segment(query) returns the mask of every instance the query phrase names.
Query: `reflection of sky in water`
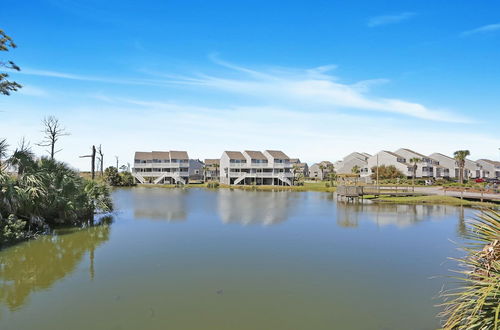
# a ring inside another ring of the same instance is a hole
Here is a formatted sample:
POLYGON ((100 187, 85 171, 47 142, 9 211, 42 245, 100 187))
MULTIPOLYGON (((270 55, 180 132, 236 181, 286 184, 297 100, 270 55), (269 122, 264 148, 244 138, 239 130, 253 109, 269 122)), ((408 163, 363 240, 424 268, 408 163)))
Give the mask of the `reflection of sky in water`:
POLYGON ((414 329, 438 328, 434 298, 446 279, 428 280, 433 276, 445 274, 452 267, 446 258, 461 256, 453 241, 460 241, 464 229, 463 218, 472 216, 473 210, 439 205, 351 204, 338 203, 332 194, 317 192, 266 192, 234 190, 136 188, 115 190, 113 196, 117 210, 111 227, 96 227, 25 243, 0 251, 0 330, 36 329, 43 330, 64 329, 162 329, 168 327, 176 329, 333 329, 400 329, 402 324, 411 324, 414 329), (359 306, 370 306, 359 318, 359 306))

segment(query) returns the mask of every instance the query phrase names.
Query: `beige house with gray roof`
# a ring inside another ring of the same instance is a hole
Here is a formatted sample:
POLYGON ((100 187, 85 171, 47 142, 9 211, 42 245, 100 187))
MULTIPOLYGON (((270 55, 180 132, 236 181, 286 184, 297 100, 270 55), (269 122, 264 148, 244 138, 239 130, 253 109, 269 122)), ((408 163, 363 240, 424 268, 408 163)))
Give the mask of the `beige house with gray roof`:
POLYGON ((293 175, 291 170, 292 166, 290 159, 286 154, 281 151, 276 150, 254 151, 247 150, 242 152, 238 151, 224 151, 220 159, 220 182, 224 184, 233 185, 285 185, 289 186, 292 185, 293 175))
POLYGON ((483 176, 484 178, 495 179, 500 179, 500 162, 487 159, 481 159, 476 162, 482 167, 483 176))
POLYGON ((189 178, 189 158, 186 151, 154 151, 152 152, 136 152, 134 158, 134 165, 132 169, 132 174, 138 183, 161 184, 174 184, 179 183, 184 184, 188 182, 189 178))

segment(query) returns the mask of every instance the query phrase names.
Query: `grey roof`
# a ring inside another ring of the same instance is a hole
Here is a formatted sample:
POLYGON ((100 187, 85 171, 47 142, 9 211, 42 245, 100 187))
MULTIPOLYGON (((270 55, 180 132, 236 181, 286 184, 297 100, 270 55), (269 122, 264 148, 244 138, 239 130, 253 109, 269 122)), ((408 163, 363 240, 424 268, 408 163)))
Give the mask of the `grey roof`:
POLYGON ((188 154, 186 151, 170 151, 170 158, 173 159, 189 159, 188 154))
POLYGON ((493 165, 496 166, 500 166, 500 162, 487 159, 481 159, 477 161, 482 161, 493 165))
POLYGON ((404 150, 411 153, 418 155, 420 157, 426 158, 430 158, 430 157, 419 153, 414 151, 410 149, 405 148, 401 148, 400 150, 404 150))
POLYGON ((209 166, 212 165, 220 165, 220 159, 205 159, 204 161, 205 165, 209 166))
POLYGON ((390 151, 385 150, 381 151, 389 154, 398 158, 402 158, 405 159, 405 157, 390 151))
POLYGON ((153 151, 149 154, 151 154, 152 159, 159 159, 168 160, 170 159, 170 155, 169 152, 165 151, 153 151))
POLYGON ((290 158, 290 163, 296 164, 300 164, 300 162, 301 164, 300 159, 296 158, 290 158))
POLYGON ((245 150, 244 153, 246 153, 251 159, 266 160, 268 160, 267 159, 263 153, 259 151, 251 151, 245 150))
POLYGON ((230 159, 239 160, 246 160, 246 159, 242 153, 238 151, 225 151, 225 152, 228 156, 230 159))
POLYGON ((134 159, 145 160, 152 160, 153 158, 152 153, 150 152, 135 152, 135 154, 134 159))
POLYGON ((266 150, 266 152, 270 154, 273 158, 278 159, 283 159, 288 160, 289 158, 284 152, 277 150, 266 150))

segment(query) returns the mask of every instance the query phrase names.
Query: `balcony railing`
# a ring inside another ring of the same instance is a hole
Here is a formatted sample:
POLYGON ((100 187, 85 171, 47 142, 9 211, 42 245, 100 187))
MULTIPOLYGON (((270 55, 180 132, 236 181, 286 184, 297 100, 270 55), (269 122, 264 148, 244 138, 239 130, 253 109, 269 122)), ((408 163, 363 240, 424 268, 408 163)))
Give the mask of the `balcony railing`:
POLYGON ((189 167, 189 163, 135 163, 134 166, 134 168, 178 168, 185 167, 185 168, 189 167))
POLYGON ((252 173, 242 172, 230 172, 230 177, 239 177, 243 175, 247 177, 256 178, 278 178, 279 175, 283 175, 288 178, 292 178, 294 174, 287 172, 288 173, 282 172, 281 172, 274 173, 270 172, 252 173))
POLYGON ((133 171, 133 173, 137 173, 144 177, 158 177, 164 175, 168 177, 172 177, 178 175, 182 177, 187 177, 189 176, 189 172, 185 171, 181 172, 160 172, 156 171, 150 172, 140 172, 133 171))

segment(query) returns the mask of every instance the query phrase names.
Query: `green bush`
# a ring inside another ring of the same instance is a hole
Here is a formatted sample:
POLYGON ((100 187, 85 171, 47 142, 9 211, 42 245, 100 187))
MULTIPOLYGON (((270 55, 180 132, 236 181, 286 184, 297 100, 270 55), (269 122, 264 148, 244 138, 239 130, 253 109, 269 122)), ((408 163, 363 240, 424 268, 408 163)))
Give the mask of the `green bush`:
POLYGON ((219 182, 215 181, 211 181, 207 183, 207 187, 210 188, 218 188, 219 186, 219 182))
POLYGON ((99 212, 108 212, 112 210, 112 203, 108 187, 104 184, 82 178, 77 172, 70 168, 66 164, 45 158, 35 162, 30 156, 22 159, 17 176, 12 176, 0 168, 0 227, 3 242, 29 237, 39 232, 45 232, 50 227, 60 225, 77 225, 93 221, 94 215, 99 212))

